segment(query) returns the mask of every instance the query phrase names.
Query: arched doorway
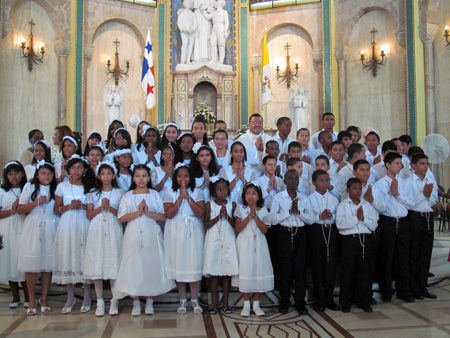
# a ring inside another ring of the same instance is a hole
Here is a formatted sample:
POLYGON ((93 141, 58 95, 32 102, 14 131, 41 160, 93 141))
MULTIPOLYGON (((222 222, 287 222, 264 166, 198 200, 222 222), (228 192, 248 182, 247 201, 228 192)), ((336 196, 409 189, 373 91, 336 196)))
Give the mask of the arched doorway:
POLYGON ((217 91, 214 85, 209 82, 204 81, 197 84, 194 89, 193 96, 193 111, 194 113, 199 103, 205 102, 209 105, 217 117, 217 91))

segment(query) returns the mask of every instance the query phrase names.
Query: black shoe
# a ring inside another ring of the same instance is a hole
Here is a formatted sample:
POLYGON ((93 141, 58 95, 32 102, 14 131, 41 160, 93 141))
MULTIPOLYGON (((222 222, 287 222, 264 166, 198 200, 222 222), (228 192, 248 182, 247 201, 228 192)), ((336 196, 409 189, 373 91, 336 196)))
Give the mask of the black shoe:
POLYGON ((376 305, 378 302, 372 297, 370 301, 370 305, 376 305))
POLYGON ((327 308, 333 311, 340 311, 340 307, 336 304, 333 302, 328 303, 326 304, 326 308, 327 308))
POLYGON ((372 307, 370 305, 368 306, 363 308, 363 311, 367 313, 372 313, 373 311, 372 307))
POLYGON ((416 301, 414 299, 411 295, 407 294, 397 294, 397 298, 405 301, 406 302, 412 303, 416 301))
POLYGON ((413 293, 413 296, 415 299, 422 300, 424 299, 424 296, 423 295, 419 293, 415 293, 414 295, 413 293))
POLYGON ((344 307, 342 307, 341 310, 343 313, 349 313, 350 312, 350 308, 344 307))
POLYGON ((279 313, 286 314, 290 311, 289 310, 288 306, 281 306, 280 304, 279 309, 279 313))
POLYGON ((423 297, 430 299, 437 299, 437 295, 431 293, 427 290, 423 293, 423 297))
POLYGON ((307 315, 308 313, 308 311, 305 305, 302 305, 294 304, 295 309, 296 309, 300 316, 301 315, 307 315))
POLYGON ((315 303, 314 308, 317 312, 324 312, 325 310, 325 306, 322 304, 316 304, 315 303))
POLYGON ((387 302, 388 303, 392 301, 392 295, 387 294, 383 294, 382 296, 382 300, 383 302, 387 302))
POLYGON ((428 277, 435 277, 435 274, 430 272, 428 273, 428 277))

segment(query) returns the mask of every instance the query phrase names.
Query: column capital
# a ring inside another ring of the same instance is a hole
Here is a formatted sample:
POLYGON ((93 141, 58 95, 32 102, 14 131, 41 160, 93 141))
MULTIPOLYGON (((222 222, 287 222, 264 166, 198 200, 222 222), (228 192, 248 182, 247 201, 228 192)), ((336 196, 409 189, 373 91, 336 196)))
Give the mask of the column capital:
POLYGON ((88 61, 90 61, 92 58, 93 53, 94 49, 94 46, 92 45, 85 45, 84 48, 84 58, 88 61))
POLYGON ((397 30, 396 36, 398 44, 403 48, 407 47, 406 46, 406 35, 405 30, 399 30, 398 32, 397 30))
POLYGON ((253 71, 258 70, 260 69, 262 60, 262 56, 258 55, 255 54, 250 57, 251 63, 251 67, 253 71))
POLYGON ((54 46, 55 52, 58 57, 68 57, 70 53, 71 49, 71 41, 69 40, 64 39, 54 40, 54 46))
POLYGON ((320 49, 316 49, 318 50, 313 50, 312 53, 314 63, 319 64, 323 63, 322 62, 322 50, 320 49))
POLYGON ((343 61, 347 61, 347 56, 345 52, 345 48, 344 46, 340 46, 335 48, 335 55, 336 59, 338 62, 343 61))
POLYGON ((419 33, 420 39, 424 42, 433 42, 435 38, 436 34, 438 30, 438 25, 436 24, 430 23, 426 23, 424 24, 420 24, 419 27, 419 33))

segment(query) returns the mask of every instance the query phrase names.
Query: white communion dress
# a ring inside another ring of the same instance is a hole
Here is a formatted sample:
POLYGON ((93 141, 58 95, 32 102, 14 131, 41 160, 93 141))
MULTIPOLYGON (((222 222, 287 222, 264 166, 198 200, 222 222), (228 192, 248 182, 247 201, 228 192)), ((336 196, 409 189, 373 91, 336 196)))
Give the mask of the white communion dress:
MULTIPOLYGON (((165 254, 163 236, 161 229, 155 220, 145 215, 141 215, 127 224, 123 240, 121 253, 120 264, 113 293, 115 298, 123 298, 126 296, 138 297, 136 296, 155 296, 166 293, 175 287, 174 281, 168 278, 165 267, 165 254)), ((150 189, 148 194, 135 194, 131 191, 125 193, 120 203, 118 215, 119 218, 127 214, 136 212, 141 201, 144 200, 150 212, 159 213, 164 213, 162 200, 157 192, 150 189)))
MULTIPOLYGON (((94 279, 101 279, 105 280, 110 279, 116 279, 117 274, 119 267, 119 261, 123 235, 123 229, 116 216, 107 210, 103 210, 93 218, 90 223, 86 243, 84 265, 83 271, 85 278, 94 279)), ((107 192, 103 191, 101 192, 96 191, 87 195, 87 204, 93 204, 94 209, 101 207, 103 198, 109 199, 111 208, 118 209, 123 193, 122 189, 115 188, 111 191, 107 192)))

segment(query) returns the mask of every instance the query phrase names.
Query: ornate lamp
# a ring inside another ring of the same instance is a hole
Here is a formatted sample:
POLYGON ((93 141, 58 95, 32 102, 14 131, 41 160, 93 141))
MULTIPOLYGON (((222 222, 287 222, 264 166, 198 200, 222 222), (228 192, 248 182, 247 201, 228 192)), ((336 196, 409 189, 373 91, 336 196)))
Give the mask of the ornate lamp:
POLYGON ((276 67, 276 78, 278 79, 279 83, 283 83, 286 82, 287 88, 291 88, 290 87, 291 80, 295 77, 298 77, 298 71, 299 67, 298 62, 295 62, 295 70, 291 70, 290 66, 290 62, 289 49, 292 46, 287 43, 285 47, 286 51, 287 51, 286 62, 286 68, 284 72, 280 72, 280 67, 278 64, 276 67))
POLYGON ((30 25, 30 33, 29 37, 30 41, 28 47, 26 47, 26 43, 25 39, 23 39, 19 42, 21 42, 20 48, 21 47, 23 55, 23 57, 27 58, 28 68, 29 71, 31 72, 33 68, 33 64, 37 64, 37 62, 39 62, 43 63, 42 59, 43 59, 45 52, 44 44, 42 42, 40 45, 40 56, 36 54, 34 50, 36 46, 34 46, 33 36, 32 29, 35 24, 32 19, 29 23, 30 25))
POLYGON ((120 43, 117 39, 112 43, 116 44, 115 61, 115 65, 113 69, 111 71, 111 61, 108 57, 106 65, 108 69, 108 75, 113 74, 115 81, 115 85, 117 86, 120 78, 127 78, 130 65, 128 59, 126 62, 126 71, 124 71, 120 68, 119 61, 118 44, 120 43))
POLYGON ((365 61, 365 51, 361 51, 360 58, 363 67, 361 68, 366 69, 366 67, 368 71, 372 71, 372 76, 375 77, 377 76, 377 69, 383 64, 387 51, 387 46, 382 46, 380 52, 381 59, 377 59, 376 55, 375 54, 375 48, 376 44, 375 39, 375 33, 378 31, 373 28, 371 32, 372 38, 372 55, 370 59, 366 62, 365 61))

